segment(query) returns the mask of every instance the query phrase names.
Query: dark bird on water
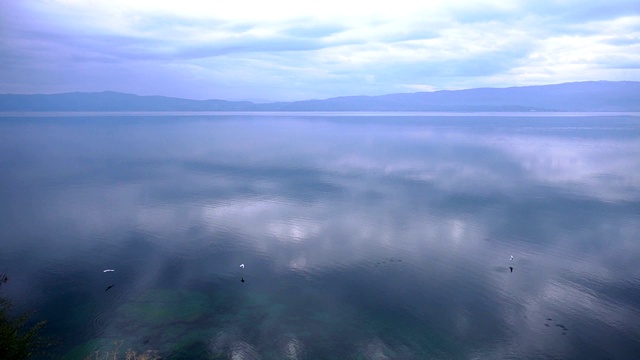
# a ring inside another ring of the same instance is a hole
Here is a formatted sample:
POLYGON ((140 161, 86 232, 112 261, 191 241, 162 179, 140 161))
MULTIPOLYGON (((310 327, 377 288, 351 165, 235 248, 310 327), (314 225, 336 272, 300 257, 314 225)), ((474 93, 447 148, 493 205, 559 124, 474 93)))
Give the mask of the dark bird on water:
POLYGON ((509 267, 511 273, 512 271, 513 273, 513 267, 509 267))
POLYGON ((245 282, 244 278, 241 278, 241 282, 244 283, 245 282))
POLYGON ((5 274, 3 274, 1 279, 0 279, 2 283, 7 283, 9 279, 7 275, 5 274))
POLYGON ((107 287, 105 291, 105 292, 109 290, 110 289, 116 285, 111 285, 107 287))

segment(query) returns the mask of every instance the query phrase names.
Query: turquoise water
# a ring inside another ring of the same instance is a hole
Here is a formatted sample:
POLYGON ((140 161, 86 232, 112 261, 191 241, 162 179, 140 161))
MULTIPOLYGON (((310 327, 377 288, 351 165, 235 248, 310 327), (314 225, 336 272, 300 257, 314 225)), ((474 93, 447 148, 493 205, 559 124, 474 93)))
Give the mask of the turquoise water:
POLYGON ((69 359, 83 359, 90 355, 149 351, 169 359, 376 359, 635 358, 640 349, 640 116, 439 116, 322 114, 122 116, 5 116, 0 118, 0 271, 11 278, 0 290, 23 311, 36 310, 33 320, 48 319, 46 334, 57 341, 50 353, 69 359))

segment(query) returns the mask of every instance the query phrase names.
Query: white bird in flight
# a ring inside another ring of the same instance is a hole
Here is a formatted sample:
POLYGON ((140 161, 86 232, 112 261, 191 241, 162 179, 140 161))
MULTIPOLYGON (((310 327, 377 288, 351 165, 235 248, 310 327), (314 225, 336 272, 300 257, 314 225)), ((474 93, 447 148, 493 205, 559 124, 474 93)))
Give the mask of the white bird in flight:
POLYGON ((512 254, 510 257, 510 261, 512 261, 514 258, 512 254))
POLYGON ((246 266, 244 264, 240 264, 240 267, 243 268, 246 266))

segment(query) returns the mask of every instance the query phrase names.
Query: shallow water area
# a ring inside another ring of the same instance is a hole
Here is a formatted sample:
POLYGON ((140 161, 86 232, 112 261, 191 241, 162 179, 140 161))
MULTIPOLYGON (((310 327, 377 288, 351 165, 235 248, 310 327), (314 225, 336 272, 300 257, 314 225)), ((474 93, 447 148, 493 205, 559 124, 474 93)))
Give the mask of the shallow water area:
POLYGON ((35 310, 34 320, 48 319, 45 334, 58 341, 50 353, 70 359, 132 351, 173 359, 285 359, 566 358, 631 358, 640 353, 640 118, 637 114, 347 114, 45 114, 7 115, 0 116, 0 271, 11 278, 0 290, 20 311, 35 310))

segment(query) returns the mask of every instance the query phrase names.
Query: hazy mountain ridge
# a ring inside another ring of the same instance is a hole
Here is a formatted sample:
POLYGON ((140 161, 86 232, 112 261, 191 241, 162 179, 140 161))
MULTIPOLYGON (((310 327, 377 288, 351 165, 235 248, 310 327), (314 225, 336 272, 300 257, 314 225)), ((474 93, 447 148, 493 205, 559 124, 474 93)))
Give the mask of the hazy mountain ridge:
POLYGON ((599 81, 567 83, 552 85, 500 88, 479 88, 463 90, 447 90, 431 92, 401 93, 376 96, 354 96, 338 97, 321 100, 265 103, 258 104, 246 101, 206 100, 194 100, 161 96, 142 96, 108 91, 91 93, 78 92, 46 95, 41 94, 35 95, 0 94, 0 111, 605 111, 640 111, 640 82, 624 81, 620 82, 599 81))
POLYGON ((194 100, 160 96, 141 96, 130 94, 105 91, 106 92, 85 93, 79 92, 44 95, 40 94, 34 95, 26 95, 8 94, 0 95, 0 111, 235 111, 241 111, 254 104, 249 102, 237 102, 221 100, 194 100))

